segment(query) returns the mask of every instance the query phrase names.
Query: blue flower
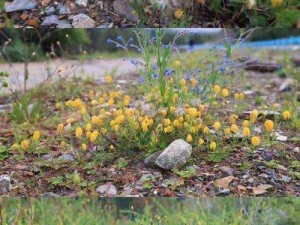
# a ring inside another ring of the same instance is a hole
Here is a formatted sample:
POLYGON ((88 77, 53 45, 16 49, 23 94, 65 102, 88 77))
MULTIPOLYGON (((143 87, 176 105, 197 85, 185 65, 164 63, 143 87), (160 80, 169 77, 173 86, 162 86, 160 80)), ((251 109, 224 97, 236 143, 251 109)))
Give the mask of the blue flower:
POLYGON ((142 76, 141 75, 138 79, 138 83, 141 84, 145 81, 144 80, 142 76))
POLYGON ((158 79, 159 77, 159 75, 157 73, 153 75, 153 77, 154 79, 158 79))

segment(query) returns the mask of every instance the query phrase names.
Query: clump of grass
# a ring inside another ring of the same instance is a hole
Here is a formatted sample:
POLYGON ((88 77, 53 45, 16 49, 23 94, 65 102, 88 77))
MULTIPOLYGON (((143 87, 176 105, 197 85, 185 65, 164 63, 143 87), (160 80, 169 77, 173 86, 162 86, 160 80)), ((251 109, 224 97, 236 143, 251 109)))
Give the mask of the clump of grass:
POLYGON ((56 199, 11 199, 0 199, 0 220, 2 224, 17 224, 21 225, 34 224, 38 225, 67 224, 75 225, 92 224, 123 224, 127 225, 134 224, 172 225, 191 224, 253 224, 285 224, 296 225, 299 221, 299 217, 298 213, 300 205, 299 199, 295 198, 234 198, 194 199, 192 201, 189 199, 132 199, 128 198, 118 199, 108 199, 102 200, 81 198, 77 199, 60 198, 56 199))

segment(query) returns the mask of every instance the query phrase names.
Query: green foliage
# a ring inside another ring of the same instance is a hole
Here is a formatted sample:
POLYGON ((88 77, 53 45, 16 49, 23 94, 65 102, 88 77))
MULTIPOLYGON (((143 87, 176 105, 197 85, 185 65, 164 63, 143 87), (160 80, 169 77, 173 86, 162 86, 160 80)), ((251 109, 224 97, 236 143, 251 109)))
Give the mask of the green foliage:
POLYGON ((41 49, 40 50, 39 46, 34 43, 23 43, 20 39, 16 39, 9 44, 8 44, 6 48, 4 48, 2 53, 1 55, 6 61, 19 62, 24 62, 29 60, 33 61, 38 59, 40 60, 44 58, 45 56, 41 49))
POLYGON ((8 157, 9 146, 8 148, 8 146, 4 146, 0 145, 0 161, 1 161, 8 157))
POLYGON ((181 170, 175 169, 172 171, 181 177, 184 178, 190 178, 196 175, 196 170, 194 168, 190 168, 190 167, 185 170, 181 170))
POLYGON ((13 108, 12 112, 9 116, 11 120, 18 122, 32 121, 36 121, 42 117, 42 102, 40 98, 34 101, 33 96, 29 95, 23 95, 20 100, 13 103, 13 108))
POLYGON ((8 86, 8 82, 7 84, 6 78, 10 76, 9 75, 8 73, 4 71, 0 71, 0 92, 2 88, 7 88, 8 86))
POLYGON ((104 225, 109 224, 122 225, 147 224, 158 225, 207 224, 212 225, 222 224, 227 225, 254 224, 266 224, 281 225, 285 224, 294 225, 298 224, 300 203, 299 198, 212 198, 208 199, 202 198, 194 199, 162 198, 155 199, 129 198, 114 199, 110 198, 106 199, 68 198, 58 198, 54 199, 48 198, 35 199, 17 198, 12 198, 0 199, 0 205, 2 213, 1 218, 3 224, 12 224, 27 225, 31 224, 42 225, 67 224, 74 225, 95 224, 104 225))

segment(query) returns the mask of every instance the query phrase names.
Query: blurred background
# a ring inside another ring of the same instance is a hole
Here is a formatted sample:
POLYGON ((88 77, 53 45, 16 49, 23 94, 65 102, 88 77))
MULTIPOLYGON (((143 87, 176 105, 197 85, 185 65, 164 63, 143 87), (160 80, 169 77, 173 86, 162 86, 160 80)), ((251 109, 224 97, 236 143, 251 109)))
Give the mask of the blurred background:
MULTIPOLYGON (((1 54, 0 61, 5 62, 8 58, 13 62, 20 62, 24 61, 24 55, 35 55, 30 61, 45 59, 48 53, 55 54, 55 56, 66 56, 70 58, 76 58, 79 52, 92 55, 102 54, 106 52, 115 53, 120 49, 116 45, 108 43, 109 39, 115 40, 119 35, 126 41, 133 37, 133 44, 137 44, 133 29, 56 29, 55 30, 43 29, 37 30, 33 29, 0 29, 0 48, 1 54)), ((181 32, 185 34, 176 40, 178 46, 199 48, 216 42, 221 39, 227 38, 232 39, 238 38, 241 33, 246 31, 243 29, 208 29, 170 29, 166 30, 165 39, 166 43, 172 41, 175 35, 181 32)), ((289 28, 277 29, 258 28, 252 30, 245 41, 256 44, 251 46, 265 46, 270 45, 275 47, 281 45, 300 45, 300 29, 287 29, 289 28)))

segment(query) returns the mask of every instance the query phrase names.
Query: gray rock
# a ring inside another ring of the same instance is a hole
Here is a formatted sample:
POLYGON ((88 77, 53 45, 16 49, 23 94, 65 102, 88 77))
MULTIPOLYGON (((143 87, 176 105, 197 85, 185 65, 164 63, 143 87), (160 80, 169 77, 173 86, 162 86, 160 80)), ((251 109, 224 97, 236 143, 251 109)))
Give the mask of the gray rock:
POLYGON ((72 12, 70 10, 66 5, 62 4, 58 4, 57 8, 58 10, 58 14, 61 15, 68 15, 72 12))
POLYGON ((73 161, 75 158, 73 154, 70 154, 64 153, 58 157, 58 160, 67 161, 73 161))
POLYGON ((96 22, 91 18, 88 16, 84 14, 78 14, 73 17, 73 22, 72 24, 74 28, 94 28, 96 26, 96 22))
POLYGON ((5 7, 5 11, 8 13, 19 11, 29 10, 33 10, 33 9, 37 8, 38 5, 36 1, 34 0, 14 0, 13 2, 9 4, 5 7))
POLYGON ((57 24, 56 28, 62 29, 67 28, 72 28, 72 25, 66 20, 61 20, 60 19, 59 24, 57 24))
POLYGON ((163 151, 162 150, 155 153, 148 156, 144 161, 145 166, 147 167, 151 167, 155 166, 155 162, 159 156, 163 151))
POLYGON ((179 139, 172 142, 159 156, 155 162, 155 165, 159 166, 161 168, 168 170, 170 170, 174 168, 178 168, 178 169, 184 166, 184 165, 190 157, 192 152, 192 146, 183 140, 179 139))
POLYGON ((233 176, 233 169, 228 166, 224 166, 220 168, 221 173, 222 171, 223 176, 233 176))
POLYGON ((5 175, 1 175, 0 178, 0 194, 3 193, 1 194, 9 192, 12 188, 11 180, 9 176, 5 175))
POLYGON ((42 197, 49 198, 56 198, 60 197, 60 196, 52 192, 46 192, 42 194, 42 197))
POLYGON ((87 7, 88 3, 88 0, 76 0, 75 3, 77 5, 81 7, 87 7))
POLYGON ((288 78, 286 79, 285 80, 285 81, 281 83, 280 88, 279 86, 279 91, 281 92, 290 91, 292 90, 292 86, 296 84, 296 81, 294 79, 288 78))
POLYGON ((96 28, 102 29, 111 28, 113 28, 113 25, 115 24, 111 23, 106 23, 102 24, 96 28))
POLYGON ((55 9, 52 5, 51 7, 47 7, 45 10, 45 15, 49 16, 55 14, 55 9))
POLYGON ((49 153, 51 154, 46 154, 42 156, 42 159, 46 161, 52 161, 54 157, 53 154, 49 153))
POLYGON ((47 27, 59 24, 60 23, 59 18, 57 15, 49 15, 51 16, 46 16, 41 24, 42 27, 47 27))
POLYGON ((131 5, 129 0, 115 0, 113 4, 114 11, 119 15, 126 18, 130 21, 135 22, 135 23, 139 21, 138 15, 133 13, 134 10, 133 9, 131 5))
POLYGON ((0 105, 0 113, 3 112, 8 112, 12 110, 12 104, 3 104, 5 105, 0 105))
POLYGON ((97 188, 96 191, 98 193, 103 196, 110 197, 118 196, 117 195, 117 188, 113 185, 111 183, 107 183, 107 184, 102 185, 97 188))
POLYGON ((230 189, 220 189, 219 191, 218 189, 217 195, 226 195, 230 194, 230 189))
POLYGON ((287 183, 289 183, 291 180, 292 179, 288 176, 282 175, 282 179, 281 177, 282 181, 283 181, 287 183))

